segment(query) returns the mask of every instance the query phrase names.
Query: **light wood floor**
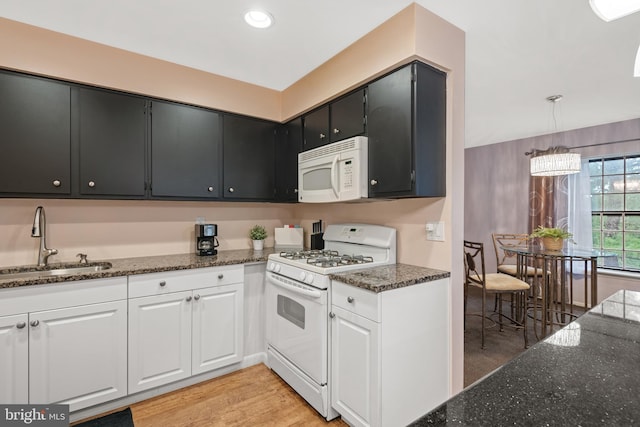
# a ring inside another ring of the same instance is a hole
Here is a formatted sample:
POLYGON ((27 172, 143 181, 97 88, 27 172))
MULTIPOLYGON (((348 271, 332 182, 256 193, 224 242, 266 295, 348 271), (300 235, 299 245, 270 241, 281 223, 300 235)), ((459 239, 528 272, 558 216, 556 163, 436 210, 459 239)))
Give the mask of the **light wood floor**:
POLYGON ((338 418, 329 423, 323 418, 280 378, 262 363, 254 366, 199 384, 138 403, 130 406, 136 427, 229 426, 347 426, 344 422, 338 418))

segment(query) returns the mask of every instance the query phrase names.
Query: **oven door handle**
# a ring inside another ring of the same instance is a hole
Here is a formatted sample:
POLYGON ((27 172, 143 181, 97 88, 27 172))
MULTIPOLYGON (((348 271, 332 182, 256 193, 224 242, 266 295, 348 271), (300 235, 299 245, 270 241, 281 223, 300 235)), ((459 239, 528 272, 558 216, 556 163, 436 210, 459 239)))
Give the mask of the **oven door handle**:
POLYGON ((318 290, 314 290, 303 288, 298 286, 292 285, 283 281, 276 275, 268 271, 267 276, 269 282, 273 284, 282 288, 298 294, 317 299, 322 297, 322 291, 318 290))

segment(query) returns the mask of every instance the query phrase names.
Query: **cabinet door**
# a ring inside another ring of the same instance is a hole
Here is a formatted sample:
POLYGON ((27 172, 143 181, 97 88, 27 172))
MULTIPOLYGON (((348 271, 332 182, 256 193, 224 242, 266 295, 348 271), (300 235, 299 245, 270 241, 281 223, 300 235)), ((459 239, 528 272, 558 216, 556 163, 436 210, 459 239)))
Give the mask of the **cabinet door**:
POLYGON ((223 129, 224 187, 224 199, 273 200, 275 191, 275 134, 277 123, 240 116, 225 115, 223 129))
POLYGON ((70 412, 127 395, 127 302, 123 300, 119 301, 31 313, 29 317, 29 402, 33 404, 61 403, 70 405, 70 412))
POLYGON ((413 178, 414 170, 412 158, 412 65, 409 65, 372 83, 368 87, 368 116, 367 120, 369 163, 369 196, 374 197, 378 196, 410 194, 413 189, 413 178))
POLYGON ((330 105, 331 111, 331 124, 330 137, 332 143, 346 138, 364 134, 365 132, 365 90, 361 89, 337 100, 330 105))
POLYGON ((287 202, 297 202, 298 198, 298 154, 301 150, 302 140, 302 119, 298 118, 278 128, 278 138, 276 144, 275 170, 276 176, 276 201, 287 202))
POLYGON ((151 195, 155 197, 217 198, 221 196, 220 180, 221 170, 221 134, 219 114, 209 110, 177 104, 161 102, 153 102, 152 107, 151 167, 152 181, 151 195))
POLYGON ((331 361, 332 367, 331 380, 331 406, 352 426, 380 426, 380 366, 379 327, 377 323, 336 306, 332 306, 332 312, 335 316, 332 320, 332 340, 331 361))
POLYGON ((329 106, 327 105, 321 108, 309 113, 304 116, 304 132, 303 151, 305 151, 325 145, 330 143, 329 124, 329 106))
POLYGON ((146 101, 142 98, 118 93, 86 88, 79 88, 77 110, 75 107, 79 129, 80 159, 80 173, 79 186, 81 195, 144 197, 145 193, 145 134, 146 120, 145 111, 146 101))
POLYGON ((243 357, 243 341, 244 337, 243 318, 243 283, 198 290, 194 290, 193 311, 192 375, 223 367, 241 361, 243 357))
POLYGON ((0 317, 0 401, 4 404, 25 404, 29 402, 28 397, 28 329, 27 325, 28 319, 28 314, 0 317))
POLYGON ((191 290, 163 295, 129 299, 129 394, 134 393, 189 377, 191 373, 191 325, 192 295, 191 290))
POLYGON ((44 79, 8 73, 0 72, 0 127, 2 134, 0 141, 0 193, 16 194, 20 193, 69 195, 71 190, 71 173, 70 86, 44 79))

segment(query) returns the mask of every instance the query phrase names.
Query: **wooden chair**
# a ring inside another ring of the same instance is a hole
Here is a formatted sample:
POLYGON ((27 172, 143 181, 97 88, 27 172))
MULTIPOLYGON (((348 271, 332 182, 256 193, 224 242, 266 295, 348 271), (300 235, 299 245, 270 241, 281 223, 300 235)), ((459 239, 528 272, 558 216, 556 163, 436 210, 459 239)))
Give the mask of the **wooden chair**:
POLYGON ((501 332, 503 328, 503 319, 509 320, 510 326, 523 329, 524 342, 525 348, 528 348, 526 304, 527 293, 530 287, 528 283, 507 274, 485 272, 484 249, 482 243, 468 241, 464 240, 465 291, 464 309, 466 317, 467 295, 468 285, 475 286, 482 289, 482 311, 481 316, 482 320, 481 345, 485 349, 485 334, 487 314, 486 309, 487 295, 498 295, 498 321, 501 332), (505 293, 511 295, 513 303, 510 317, 502 313, 502 297, 505 293))

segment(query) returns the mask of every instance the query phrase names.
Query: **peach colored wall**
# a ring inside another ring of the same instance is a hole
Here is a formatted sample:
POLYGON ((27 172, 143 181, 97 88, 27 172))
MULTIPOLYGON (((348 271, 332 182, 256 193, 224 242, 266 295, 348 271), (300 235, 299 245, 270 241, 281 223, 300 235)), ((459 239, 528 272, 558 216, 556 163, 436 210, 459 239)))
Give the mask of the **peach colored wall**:
POLYGON ((61 250, 59 259, 72 259, 79 251, 88 252, 91 259, 191 251, 194 217, 203 215, 220 226, 223 248, 229 249, 249 246, 244 236, 250 225, 258 221, 271 228, 285 223, 300 222, 307 225, 319 217, 329 223, 348 221, 386 224, 398 228, 398 261, 452 271, 452 353, 453 367, 452 392, 460 391, 463 383, 462 299, 459 287, 462 269, 458 255, 463 233, 464 59, 464 33, 422 7, 412 4, 282 93, 272 91, 221 77, 6 20, 0 19, 0 67, 9 68, 155 96, 277 120, 294 116, 393 68, 417 58, 449 72, 447 110, 447 198, 420 199, 333 205, 275 205, 267 204, 110 201, 36 200, 0 199, 0 235, 10 237, 0 241, 0 265, 34 263, 37 241, 29 237, 33 211, 40 202, 47 210, 50 246, 61 250), (426 221, 445 221, 445 242, 427 242, 424 227, 426 221))
POLYGON ((280 121, 281 93, 273 90, 216 75, 104 45, 6 19, 0 17, 0 67, 23 71, 46 76, 183 102, 273 120, 280 121))
POLYGON ((47 226, 47 247, 59 249, 59 254, 50 258, 51 262, 74 261, 79 252, 88 254, 90 260, 100 260, 151 255, 176 254, 192 252, 195 244, 194 227, 197 217, 204 217, 206 222, 218 224, 219 250, 246 249, 252 247, 247 231, 255 224, 261 224, 267 228, 269 236, 265 243, 268 248, 273 246, 273 228, 292 222, 290 205, 281 204, 205 202, 134 201, 35 199, 0 199, 0 266, 36 264, 39 240, 30 236, 36 206, 45 207, 47 226))

